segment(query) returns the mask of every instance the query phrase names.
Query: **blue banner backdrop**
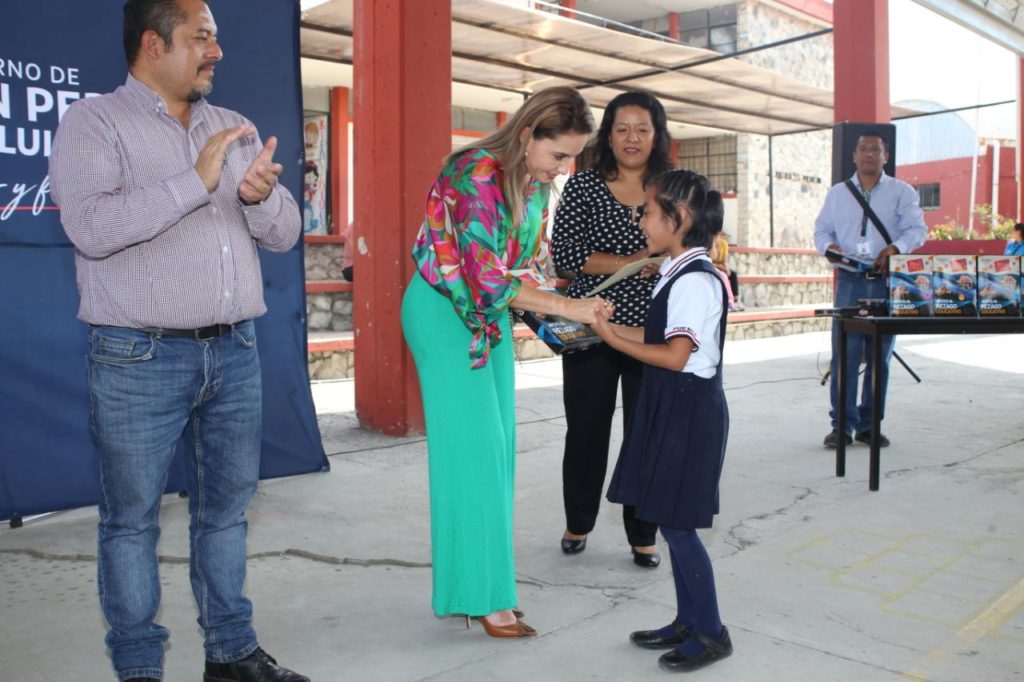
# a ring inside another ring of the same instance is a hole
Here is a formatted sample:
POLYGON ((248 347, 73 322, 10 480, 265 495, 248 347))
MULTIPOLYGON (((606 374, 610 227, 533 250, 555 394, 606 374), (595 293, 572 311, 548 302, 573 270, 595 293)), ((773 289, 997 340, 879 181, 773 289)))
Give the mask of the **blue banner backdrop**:
MULTIPOLYGON (((121 37, 121 0, 36 0, 4 4, 0 26, 0 519, 93 504, 98 500, 98 458, 88 430, 89 399, 86 384, 86 326, 76 319, 78 302, 72 248, 59 224, 59 213, 48 194, 47 163, 53 133, 69 103, 90 93, 109 93, 124 82, 127 72, 121 37)), ((225 56, 219 65, 211 102, 239 111, 255 122, 263 139, 276 134, 280 140, 275 159, 284 164, 283 183, 301 203, 303 142, 298 32, 299 10, 295 0, 247 0, 243 2, 211 2, 225 56)), ((264 391, 264 430, 261 477, 267 478, 328 469, 309 391, 302 242, 286 254, 261 253, 268 313, 257 322, 264 391)), ((181 447, 171 470, 167 491, 182 490, 181 447)))

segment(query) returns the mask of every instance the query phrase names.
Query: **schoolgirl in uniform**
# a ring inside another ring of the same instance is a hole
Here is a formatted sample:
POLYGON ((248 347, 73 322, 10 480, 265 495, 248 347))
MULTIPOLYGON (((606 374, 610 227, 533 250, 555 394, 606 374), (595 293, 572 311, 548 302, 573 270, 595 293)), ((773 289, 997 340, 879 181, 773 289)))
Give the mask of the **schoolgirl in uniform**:
POLYGON ((610 501, 636 506, 636 517, 658 524, 669 545, 677 598, 677 614, 672 623, 659 629, 631 633, 631 643, 643 648, 672 650, 660 656, 659 666, 670 671, 689 671, 705 666, 733 653, 729 633, 720 620, 711 562, 695 528, 709 528, 719 509, 718 488, 728 430, 728 412, 722 384, 722 361, 728 297, 707 253, 715 235, 722 230, 723 205, 719 193, 709 189, 706 178, 690 170, 670 170, 656 177, 647 186, 642 227, 651 253, 667 252, 644 329, 630 328, 599 320, 592 326, 610 346, 646 363, 630 424, 608 493, 610 501))

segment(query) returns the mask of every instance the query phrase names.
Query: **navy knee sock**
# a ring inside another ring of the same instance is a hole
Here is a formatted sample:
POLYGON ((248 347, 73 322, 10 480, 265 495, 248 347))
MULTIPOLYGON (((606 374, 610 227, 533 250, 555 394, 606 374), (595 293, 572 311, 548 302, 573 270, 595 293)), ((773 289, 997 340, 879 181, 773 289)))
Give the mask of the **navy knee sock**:
MULTIPOLYGON (((676 623, 686 626, 712 639, 721 637, 722 625, 719 614, 712 566, 706 550, 696 532, 691 529, 676 529, 662 527, 661 530, 670 547, 677 598, 677 612, 676 623)), ((688 656, 697 655, 704 647, 692 638, 686 640, 677 650, 688 656)))

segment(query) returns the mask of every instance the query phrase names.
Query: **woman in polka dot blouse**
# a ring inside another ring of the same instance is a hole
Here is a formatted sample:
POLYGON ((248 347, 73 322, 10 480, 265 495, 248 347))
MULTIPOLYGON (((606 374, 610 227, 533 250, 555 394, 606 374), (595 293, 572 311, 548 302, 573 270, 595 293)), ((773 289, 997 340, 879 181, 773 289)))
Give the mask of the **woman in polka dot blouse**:
MULTIPOLYGON (((633 91, 615 96, 606 109, 596 140, 592 166, 572 176, 565 186, 555 218, 552 239, 552 258, 557 268, 575 273, 567 293, 571 297, 581 297, 627 263, 650 257, 639 223, 644 201, 644 181, 673 167, 669 157, 670 140, 663 105, 647 92, 633 91)), ((582 552, 596 521, 607 465, 612 422, 620 379, 622 384, 624 422, 629 417, 642 371, 642 363, 604 344, 562 357, 567 428, 563 462, 563 495, 567 526, 560 546, 567 555, 582 552)), ((656 278, 645 273, 623 279, 600 294, 615 304, 614 323, 643 328, 656 278)), ((661 562, 655 546, 656 525, 635 518, 633 506, 622 509, 626 534, 636 565, 653 569, 661 562)))

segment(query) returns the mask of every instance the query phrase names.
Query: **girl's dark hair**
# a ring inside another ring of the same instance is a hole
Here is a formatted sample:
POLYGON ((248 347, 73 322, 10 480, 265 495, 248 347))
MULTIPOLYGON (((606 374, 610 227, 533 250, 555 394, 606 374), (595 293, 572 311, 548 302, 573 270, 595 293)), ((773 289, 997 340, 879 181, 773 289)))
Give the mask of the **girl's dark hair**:
POLYGON ((621 94, 612 99, 605 110, 590 158, 590 166, 597 168, 605 180, 615 180, 618 174, 618 165, 611 147, 610 138, 616 115, 620 108, 626 106, 636 106, 645 109, 650 115, 654 128, 654 138, 652 150, 648 160, 644 180, 646 181, 672 168, 674 164, 670 157, 670 147, 671 141, 667 127, 667 117, 663 105, 652 95, 644 91, 629 91, 621 94))
POLYGON ((690 170, 676 169, 667 171, 655 177, 647 183, 646 188, 655 188, 655 199, 663 213, 673 220, 676 232, 682 226, 683 218, 679 210, 679 205, 683 205, 693 218, 693 223, 684 238, 683 245, 688 247, 699 246, 710 248, 715 236, 722 231, 724 214, 724 208, 720 192, 711 189, 706 177, 690 170))
POLYGON ((1024 237, 1024 223, 1019 222, 1015 224, 1014 229, 1017 232, 1023 237, 1024 237))

